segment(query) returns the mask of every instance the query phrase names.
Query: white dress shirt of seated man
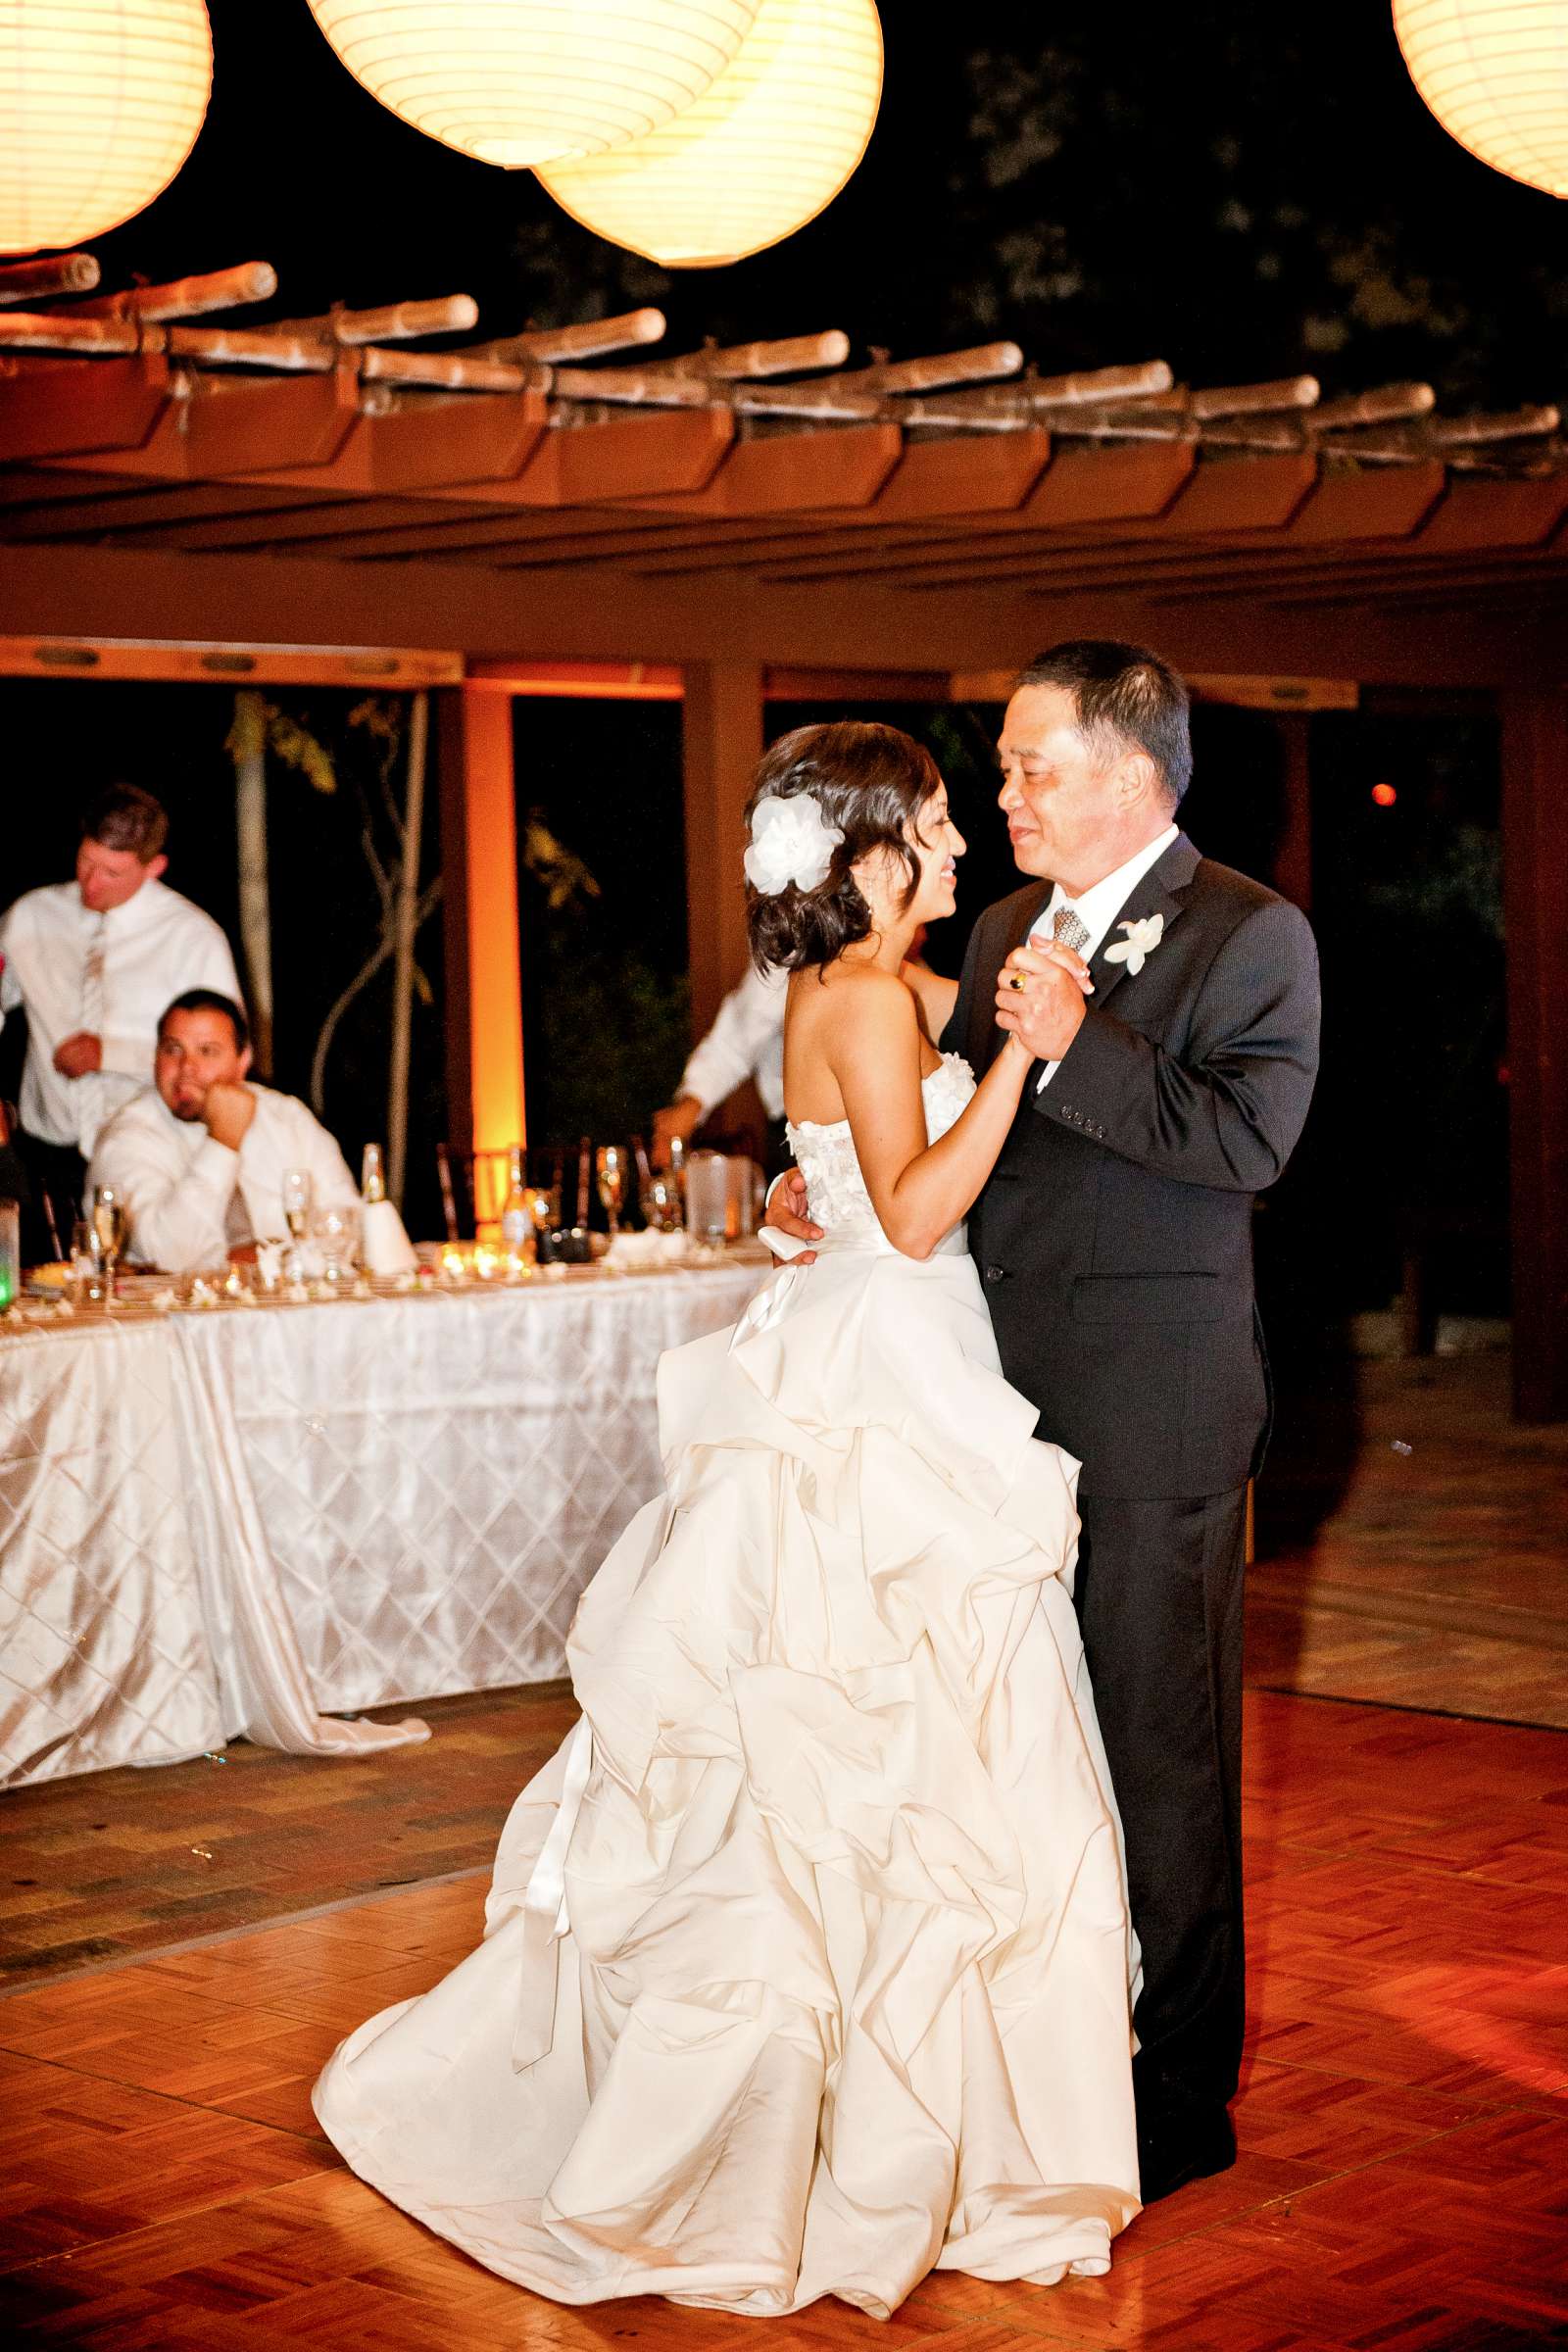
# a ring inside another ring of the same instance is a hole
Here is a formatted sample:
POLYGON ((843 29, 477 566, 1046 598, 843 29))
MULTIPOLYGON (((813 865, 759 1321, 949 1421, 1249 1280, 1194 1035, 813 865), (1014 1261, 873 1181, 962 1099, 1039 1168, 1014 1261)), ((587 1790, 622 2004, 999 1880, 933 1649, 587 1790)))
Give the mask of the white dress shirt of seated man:
POLYGON ((89 1184, 115 1186, 125 1207, 130 1261, 175 1273, 220 1268, 227 1259, 249 1255, 257 1242, 284 1239, 283 1179, 288 1170, 309 1171, 317 1208, 357 1203, 359 1193, 337 1144, 302 1102, 252 1081, 248 1025, 239 1004, 216 992, 191 989, 169 1005, 159 1026, 154 1086, 122 1108, 101 1133, 91 1160, 89 1184))

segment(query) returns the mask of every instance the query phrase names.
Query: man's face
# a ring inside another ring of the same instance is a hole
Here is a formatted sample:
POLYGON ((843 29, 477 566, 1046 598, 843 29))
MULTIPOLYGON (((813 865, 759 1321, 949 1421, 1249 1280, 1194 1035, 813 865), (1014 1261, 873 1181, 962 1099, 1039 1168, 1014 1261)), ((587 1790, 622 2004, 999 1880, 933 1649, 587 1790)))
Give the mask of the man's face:
POLYGON ((225 1015, 210 1008, 170 1012, 160 1032, 155 1061, 155 1083, 164 1102, 177 1119, 194 1123, 202 1118, 209 1089, 215 1084, 239 1082, 250 1068, 250 1050, 236 1050, 232 1024, 225 1015))
POLYGON ((1093 752, 1077 728, 1074 697, 1068 688, 1051 685, 1020 688, 1007 707, 997 752, 1004 776, 999 803, 1005 815, 1016 864, 1027 874, 1058 881, 1072 894, 1090 886, 1117 864, 1123 809, 1114 789, 1116 762, 1093 752))
POLYGON ((75 875, 83 906, 98 914, 126 904, 148 880, 162 876, 168 860, 161 855, 144 863, 133 851, 114 850, 88 836, 78 846, 75 866, 75 875))

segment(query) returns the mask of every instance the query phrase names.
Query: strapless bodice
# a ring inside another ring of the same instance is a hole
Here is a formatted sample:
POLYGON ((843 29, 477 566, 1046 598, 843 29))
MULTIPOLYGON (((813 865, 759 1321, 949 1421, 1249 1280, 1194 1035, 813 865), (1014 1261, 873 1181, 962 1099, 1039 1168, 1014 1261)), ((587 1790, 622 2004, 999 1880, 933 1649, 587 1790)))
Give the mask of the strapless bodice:
MULTIPOLYGON (((834 1122, 788 1122, 787 1134, 795 1159, 807 1182, 809 1216, 824 1229, 826 1239, 815 1246, 818 1250, 873 1250, 893 1253, 894 1247, 881 1227, 865 1186, 848 1119, 834 1122)), ((948 1054, 922 1083, 922 1099, 928 1143, 934 1143, 951 1128, 973 1096, 976 1082, 969 1064, 956 1054, 948 1054)), ((945 1253, 959 1253, 966 1248, 965 1229, 960 1221, 937 1246, 945 1253)))

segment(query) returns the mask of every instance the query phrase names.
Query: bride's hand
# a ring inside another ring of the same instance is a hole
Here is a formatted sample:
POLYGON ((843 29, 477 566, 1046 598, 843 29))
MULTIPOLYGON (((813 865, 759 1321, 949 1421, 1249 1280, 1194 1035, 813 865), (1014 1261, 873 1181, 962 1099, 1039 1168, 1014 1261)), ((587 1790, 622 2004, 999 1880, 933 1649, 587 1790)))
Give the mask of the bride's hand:
MULTIPOLYGON (((798 1241, 813 1242, 822 1238, 823 1229, 808 1219, 806 1180, 799 1169, 791 1168, 777 1180, 768 1192, 764 1207, 764 1224, 798 1241)), ((814 1263, 814 1251, 806 1251, 788 1262, 775 1257, 775 1265, 789 1262, 799 1265, 814 1263)))

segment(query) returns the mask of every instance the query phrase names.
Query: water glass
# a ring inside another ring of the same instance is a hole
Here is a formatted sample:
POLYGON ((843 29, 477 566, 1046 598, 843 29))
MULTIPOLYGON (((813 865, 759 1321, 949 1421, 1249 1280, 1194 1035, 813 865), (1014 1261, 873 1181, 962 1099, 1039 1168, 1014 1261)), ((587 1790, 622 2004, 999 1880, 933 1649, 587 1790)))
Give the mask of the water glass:
POLYGON ((695 1241, 710 1245, 721 1245, 726 1238, 728 1211, 728 1163, 724 1153, 704 1150, 687 1154, 685 1191, 687 1231, 695 1241))
POLYGON ((312 1221, 312 1234, 318 1247, 321 1279, 334 1284, 352 1279, 358 1262, 361 1227, 361 1210, 356 1202, 324 1207, 315 1212, 312 1221))
POLYGON ((78 1307, 89 1302, 101 1301, 104 1296, 104 1285, 93 1227, 89 1219, 77 1218, 72 1227, 70 1296, 74 1305, 78 1307))

